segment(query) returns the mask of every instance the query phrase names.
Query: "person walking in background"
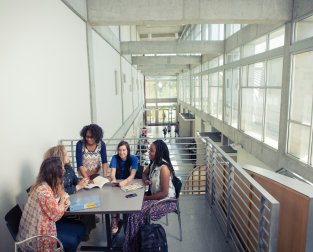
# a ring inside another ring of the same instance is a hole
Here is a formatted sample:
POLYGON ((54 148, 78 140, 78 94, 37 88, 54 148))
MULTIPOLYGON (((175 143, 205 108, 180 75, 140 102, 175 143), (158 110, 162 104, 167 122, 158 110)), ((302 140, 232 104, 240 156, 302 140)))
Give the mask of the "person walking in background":
POLYGON ((95 124, 89 124, 91 125, 84 126, 81 131, 80 134, 83 139, 77 142, 76 147, 76 160, 79 173, 85 178, 89 178, 95 174, 99 174, 102 167, 103 171, 103 177, 107 177, 108 166, 107 161, 106 146, 102 139, 103 137, 103 131, 101 127, 95 124))
POLYGON ((178 136, 179 138, 179 122, 176 122, 175 127, 174 133, 175 131, 175 137, 178 136))
POLYGON ((163 202, 154 207, 152 206, 157 202, 166 198, 171 198, 175 199, 175 189, 171 179, 174 172, 174 170, 170 160, 169 151, 165 142, 161 140, 156 140, 151 144, 149 152, 150 166, 143 172, 143 181, 145 185, 149 185, 150 189, 150 194, 144 196, 144 200, 141 212, 137 213, 129 214, 125 231, 125 240, 123 246, 123 252, 135 252, 139 251, 140 247, 137 234, 141 226, 147 223, 148 217, 149 217, 154 221, 158 220, 168 213, 173 212, 176 208, 176 202, 163 202))
POLYGON ((169 135, 170 138, 171 136, 171 126, 172 125, 168 124, 167 129, 167 131, 169 135))
MULTIPOLYGON (((131 182, 135 177, 136 173, 138 169, 138 160, 136 156, 130 154, 130 147, 127 141, 122 141, 117 145, 117 150, 118 154, 114 155, 112 158, 110 165, 111 171, 111 175, 110 173, 112 183, 116 183, 116 180, 123 180, 117 184, 121 187, 125 186, 131 182)), ((111 234, 117 234, 119 227, 119 215, 115 214, 111 214, 111 234)))
POLYGON ((167 131, 167 127, 165 126, 162 131, 163 131, 164 139, 166 139, 167 131))
POLYGON ((164 110, 162 114, 163 124, 165 124, 166 115, 164 110))

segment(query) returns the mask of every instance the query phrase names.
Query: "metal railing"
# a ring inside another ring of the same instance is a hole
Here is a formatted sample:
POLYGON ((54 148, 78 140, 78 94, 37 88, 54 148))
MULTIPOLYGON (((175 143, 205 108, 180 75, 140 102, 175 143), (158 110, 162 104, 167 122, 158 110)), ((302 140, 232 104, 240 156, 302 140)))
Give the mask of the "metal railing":
MULTIPOLYGON (((165 140, 169 148, 170 156, 176 175, 183 181, 182 195, 207 195, 210 203, 221 225, 227 239, 232 240, 237 251, 276 251, 279 216, 279 203, 266 191, 228 155, 214 142, 210 138, 192 137, 180 138, 168 138, 165 140)), ((149 164, 148 152, 149 144, 153 142, 157 138, 148 138, 134 138, 122 139, 129 142, 131 148, 131 152, 138 156, 140 165, 145 166, 149 164)), ((75 152, 77 140, 62 140, 59 142, 65 145, 71 159, 73 167, 76 167, 75 152)), ((116 148, 121 139, 111 139, 106 142, 108 161, 109 162, 114 154, 116 154, 116 148)))
POLYGON ((222 227, 226 237, 233 240, 237 251, 276 251, 277 247, 277 243, 279 216, 279 202, 276 200, 266 191, 228 155, 215 143, 210 138, 205 138, 208 156, 208 170, 207 174, 208 178, 207 185, 208 195, 210 203, 222 227))

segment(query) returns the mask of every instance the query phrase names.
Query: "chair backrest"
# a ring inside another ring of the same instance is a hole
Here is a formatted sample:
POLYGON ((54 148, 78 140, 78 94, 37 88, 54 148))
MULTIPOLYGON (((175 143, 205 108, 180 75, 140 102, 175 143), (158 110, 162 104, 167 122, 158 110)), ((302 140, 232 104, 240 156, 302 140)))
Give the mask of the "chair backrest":
POLYGON ((18 232, 19 226, 20 221, 22 216, 22 211, 19 205, 18 204, 12 208, 5 216, 5 218, 6 224, 14 240, 15 241, 16 241, 16 237, 18 232))

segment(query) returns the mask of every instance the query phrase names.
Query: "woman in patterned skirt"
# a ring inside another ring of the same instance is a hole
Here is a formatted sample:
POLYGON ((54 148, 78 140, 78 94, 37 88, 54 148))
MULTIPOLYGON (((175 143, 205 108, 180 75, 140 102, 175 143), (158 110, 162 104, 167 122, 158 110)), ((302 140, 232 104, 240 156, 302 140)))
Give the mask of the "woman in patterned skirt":
POLYGON ((141 248, 137 238, 137 234, 141 226, 147 223, 149 217, 153 220, 157 220, 176 209, 176 202, 166 202, 158 204, 157 206, 152 208, 153 205, 158 201, 165 198, 175 198, 175 189, 172 183, 171 178, 174 170, 170 160, 168 146, 161 140, 156 140, 151 144, 149 152, 150 166, 143 172, 143 180, 146 185, 149 185, 151 194, 144 196, 144 201, 142 209, 140 213, 129 214, 125 231, 125 239, 123 247, 123 252, 137 252, 141 248))

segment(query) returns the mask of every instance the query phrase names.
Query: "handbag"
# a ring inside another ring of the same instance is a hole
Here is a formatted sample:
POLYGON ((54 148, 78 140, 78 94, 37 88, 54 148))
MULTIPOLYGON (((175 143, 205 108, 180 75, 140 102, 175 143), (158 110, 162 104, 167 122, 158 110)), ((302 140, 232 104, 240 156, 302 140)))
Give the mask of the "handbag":
POLYGON ((141 227, 139 232, 138 233, 139 236, 140 252, 168 252, 168 248, 166 234, 164 228, 159 224, 151 223, 153 224, 147 224, 141 227))
POLYGON ((175 189, 176 200, 177 198, 178 200, 179 195, 181 190, 182 184, 181 180, 177 177, 176 176, 174 172, 173 175, 172 182, 175 189))

